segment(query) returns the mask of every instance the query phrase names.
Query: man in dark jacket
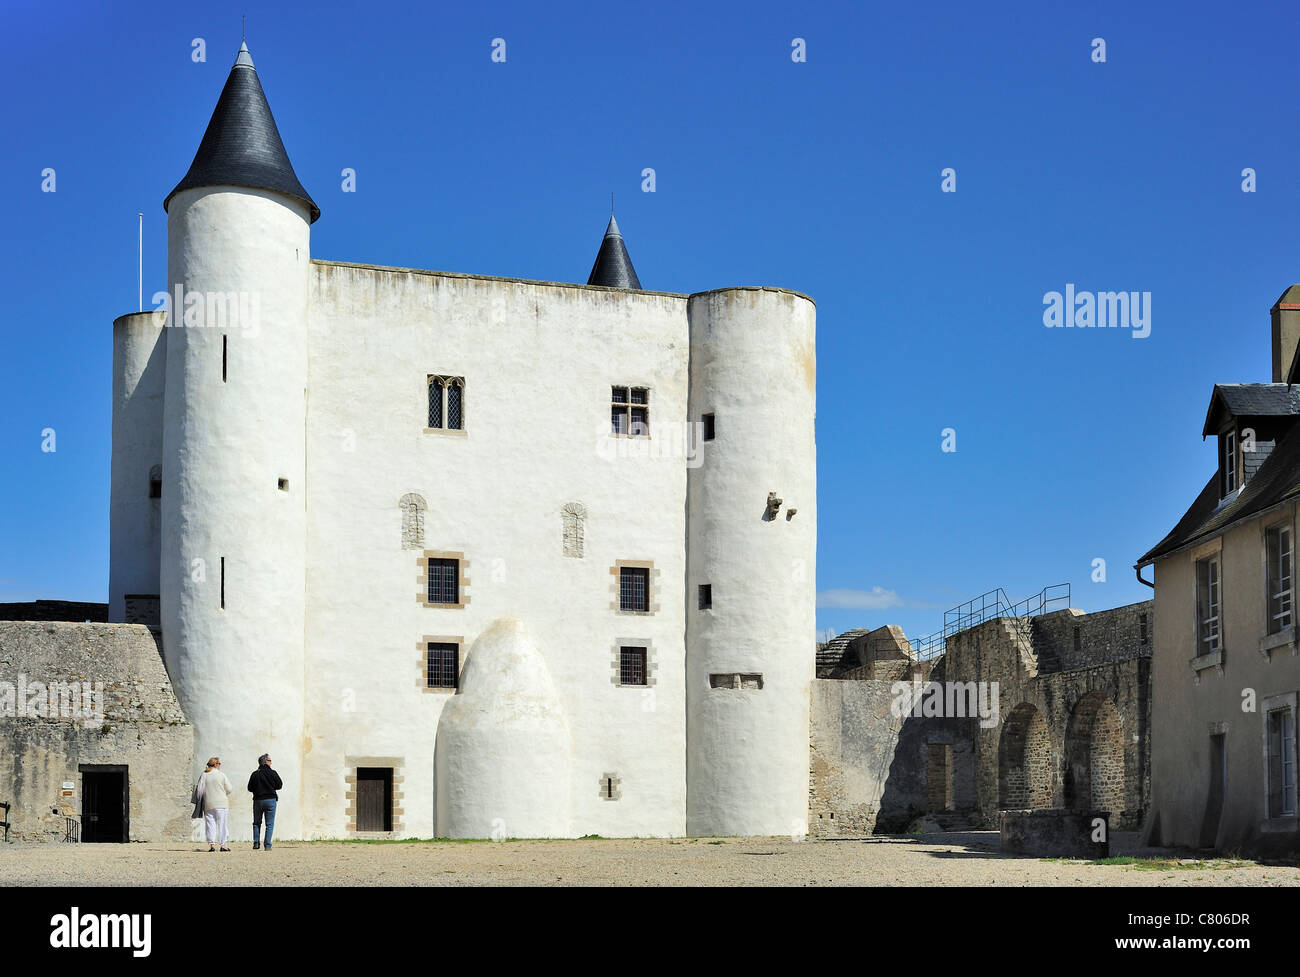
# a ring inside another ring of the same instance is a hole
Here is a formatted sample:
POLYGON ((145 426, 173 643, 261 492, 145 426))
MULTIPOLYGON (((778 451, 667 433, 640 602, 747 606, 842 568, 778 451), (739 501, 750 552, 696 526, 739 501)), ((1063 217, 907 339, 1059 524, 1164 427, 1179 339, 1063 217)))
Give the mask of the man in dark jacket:
POLYGON ((278 797, 277 791, 284 786, 277 772, 273 770, 269 754, 263 754, 259 759, 259 766, 250 776, 247 789, 253 794, 253 850, 259 849, 259 835, 262 822, 265 816, 265 830, 264 849, 268 851, 272 849, 272 836, 278 797))

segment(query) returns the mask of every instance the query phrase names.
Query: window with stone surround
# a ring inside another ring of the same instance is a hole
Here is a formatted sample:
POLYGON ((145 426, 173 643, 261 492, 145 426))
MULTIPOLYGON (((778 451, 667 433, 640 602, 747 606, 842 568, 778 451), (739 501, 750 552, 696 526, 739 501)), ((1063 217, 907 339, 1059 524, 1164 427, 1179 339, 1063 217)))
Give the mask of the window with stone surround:
POLYGON ((418 557, 418 599, 425 607, 450 608, 462 608, 470 602, 467 592, 469 582, 468 573, 469 561, 462 552, 423 550, 418 557))
POLYGON ((1217 556, 1213 556, 1196 562, 1197 655, 1201 656, 1221 651, 1221 585, 1219 573, 1219 560, 1217 556))
POLYGON ((465 382, 463 377, 436 375, 427 375, 427 402, 428 410, 426 431, 464 431, 465 394, 465 382))
POLYGON ((1268 632, 1273 635, 1292 626, 1292 534, 1290 525, 1282 525, 1266 529, 1268 618, 1268 632))
POLYGON ((614 386, 612 390, 611 401, 611 433, 618 436, 641 437, 649 437, 648 400, 648 387, 614 386))
POLYGON ((619 560, 610 569, 612 586, 611 609, 621 614, 636 615, 656 614, 661 608, 657 600, 659 570, 655 569, 651 561, 619 560))

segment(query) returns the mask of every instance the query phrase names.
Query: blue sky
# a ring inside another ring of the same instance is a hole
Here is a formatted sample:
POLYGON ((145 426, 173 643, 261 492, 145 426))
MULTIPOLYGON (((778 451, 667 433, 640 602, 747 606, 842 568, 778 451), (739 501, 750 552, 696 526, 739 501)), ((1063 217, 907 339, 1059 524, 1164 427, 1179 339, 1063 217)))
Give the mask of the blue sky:
POLYGON ((773 284, 805 291, 818 301, 819 590, 844 592, 817 611, 819 629, 900 623, 910 635, 934 631, 948 606, 999 586, 1015 599, 1060 581, 1073 584, 1074 605, 1089 611, 1149 597, 1130 564, 1170 529, 1208 477, 1215 455, 1198 433, 1213 382, 1269 380, 1269 306, 1300 274, 1297 247, 1300 131, 1293 123, 1300 62, 1284 29, 1294 12, 1282 4, 974 4, 633 4, 53 3, 9 0, 0 123, 1 266, 6 278, 0 413, 0 600, 107 599, 111 320, 136 308, 136 212, 144 211, 146 298, 166 284, 164 196, 186 171, 240 42, 240 13, 248 13, 248 42, 297 174, 325 212, 311 230, 315 257, 538 279, 586 281, 614 192, 630 254, 646 288, 685 292, 739 284, 773 284), (1081 290, 1151 292, 1152 331, 1044 329, 1042 296, 1069 283, 1081 290), (342 168, 357 170, 357 193, 341 192, 342 168), (956 193, 940 192, 943 168, 956 169, 956 193), (656 169, 656 193, 641 192, 642 168, 656 169), (494 37, 506 39, 506 63, 490 61, 494 37), (1257 192, 1241 192, 1243 168, 1257 171, 1257 192), (957 451, 941 452, 942 429, 956 429, 957 451), (806 39, 807 62, 791 61, 794 37, 806 39), (1106 39, 1106 63, 1092 61, 1092 38, 1106 39), (1107 582, 1090 581, 1096 557, 1107 560, 1107 582), (191 61, 193 38, 206 40, 207 62, 191 61), (43 169, 56 170, 56 192, 41 192, 43 169), (41 451, 43 429, 56 430, 56 452, 41 451))

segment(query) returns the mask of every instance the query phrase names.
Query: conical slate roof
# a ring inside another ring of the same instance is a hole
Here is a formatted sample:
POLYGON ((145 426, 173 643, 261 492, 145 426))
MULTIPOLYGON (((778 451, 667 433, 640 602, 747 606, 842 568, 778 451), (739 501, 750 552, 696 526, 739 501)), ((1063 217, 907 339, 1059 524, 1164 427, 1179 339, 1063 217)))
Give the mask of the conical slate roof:
POLYGON ((189 171, 163 202, 165 211, 173 196, 183 190, 199 187, 232 186, 273 191, 302 202, 309 208, 311 223, 319 218, 320 210, 300 183, 289 160, 247 47, 243 44, 221 94, 189 171))
POLYGON ((603 240, 587 284, 625 289, 641 290, 641 286, 614 216, 611 215, 603 240))

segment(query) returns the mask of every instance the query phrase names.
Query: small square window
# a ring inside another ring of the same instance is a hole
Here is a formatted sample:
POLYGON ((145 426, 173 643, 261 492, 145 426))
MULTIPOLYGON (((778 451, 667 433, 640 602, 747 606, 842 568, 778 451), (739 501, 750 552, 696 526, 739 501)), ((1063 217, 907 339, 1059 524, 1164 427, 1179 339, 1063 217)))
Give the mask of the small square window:
POLYGON ((706 413, 702 415, 703 429, 703 440, 708 441, 714 440, 715 436, 715 417, 714 413, 706 413))
POLYGON ((698 586, 698 604, 700 610, 712 608, 712 599, 711 584, 703 584, 698 586))
POLYGON ((649 437, 648 388, 640 387, 612 387, 611 420, 611 432, 616 435, 626 435, 634 437, 649 437))
POLYGON ((457 604, 459 600, 458 590, 459 584, 459 559, 428 558, 428 603, 457 604))
POLYGON ((427 652, 427 687, 454 689, 458 688, 459 657, 459 645, 452 643, 429 642, 427 652))
POLYGON ((620 647, 620 685, 642 686, 647 685, 647 651, 646 647, 630 646, 620 647))
POLYGON ((644 567, 621 567, 620 572, 620 610, 626 611, 645 612, 649 611, 649 569, 644 567))
POLYGON ((288 492, 289 487, 289 482, 287 478, 277 478, 277 486, 280 491, 288 492))

